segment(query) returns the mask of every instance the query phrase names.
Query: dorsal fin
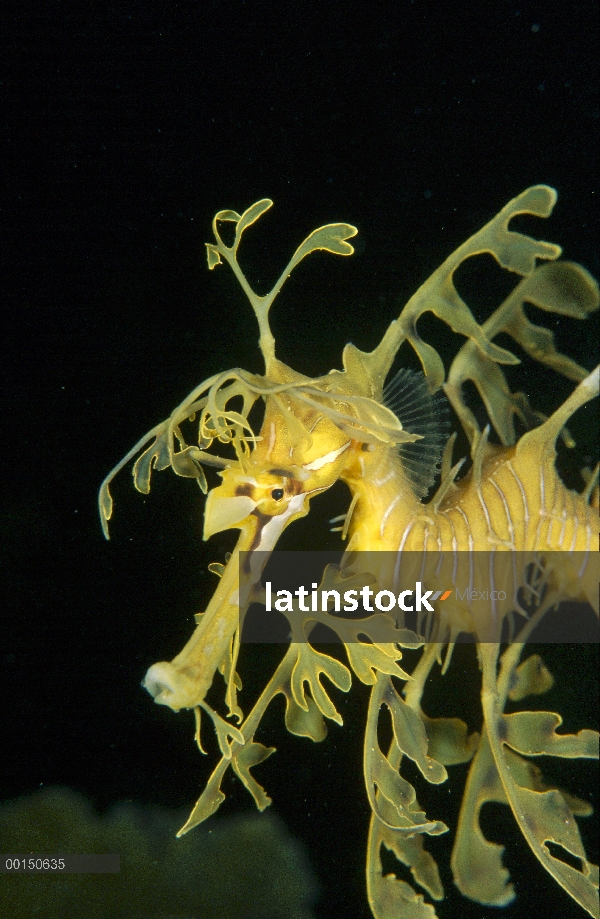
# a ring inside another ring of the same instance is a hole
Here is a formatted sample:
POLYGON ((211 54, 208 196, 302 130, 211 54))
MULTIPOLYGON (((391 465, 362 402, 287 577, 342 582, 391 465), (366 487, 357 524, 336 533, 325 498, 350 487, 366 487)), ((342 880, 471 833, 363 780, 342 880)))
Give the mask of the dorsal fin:
POLYGON ((422 439, 415 442, 401 444, 396 448, 404 470, 418 497, 424 497, 435 480, 449 429, 448 407, 442 393, 431 394, 423 373, 401 368, 385 388, 383 394, 383 404, 394 412, 407 432, 420 435, 422 439))

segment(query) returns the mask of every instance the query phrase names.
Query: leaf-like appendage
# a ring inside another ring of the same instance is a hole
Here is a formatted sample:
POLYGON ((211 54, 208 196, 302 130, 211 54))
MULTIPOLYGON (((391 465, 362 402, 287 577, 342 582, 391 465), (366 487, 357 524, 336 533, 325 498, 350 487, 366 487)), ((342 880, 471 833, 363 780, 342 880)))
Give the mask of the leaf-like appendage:
POLYGON ((233 744, 239 744, 243 746, 245 742, 244 736, 240 730, 226 721, 204 701, 201 706, 209 715, 213 722, 217 736, 220 749, 223 756, 226 760, 231 760, 233 749, 233 744))
POLYGON ((99 497, 99 507, 102 530, 106 539, 110 538, 109 536, 108 521, 112 518, 113 502, 108 483, 104 482, 100 488, 99 497))
POLYGON ((506 730, 504 742, 518 752, 527 755, 549 755, 567 758, 582 758, 599 759, 599 733, 592 730, 582 730, 576 735, 571 734, 561 735, 556 734, 556 728, 562 724, 562 718, 558 713, 539 711, 523 711, 503 716, 506 730))
MULTIPOLYGON (((584 268, 571 262, 551 262, 537 267, 520 282, 502 304, 482 326, 483 333, 490 341, 501 333, 511 336, 532 358, 568 378, 580 382, 588 372, 574 361, 558 351, 551 331, 532 322, 525 313, 524 305, 529 302, 548 312, 583 319, 599 307, 598 284, 584 268)), ((445 388, 446 393, 461 420, 463 426, 472 443, 478 439, 479 427, 473 414, 465 404, 462 388, 467 379, 474 382, 486 407, 490 419, 503 444, 512 445, 516 440, 514 416, 518 416, 529 429, 541 421, 528 407, 526 397, 520 393, 511 393, 502 370, 490 355, 473 339, 464 344, 452 363, 445 388)))
POLYGON ((249 207, 238 219, 236 230, 236 237, 238 240, 242 233, 250 226, 259 219, 259 217, 273 206, 273 201, 270 199, 262 199, 249 207))
POLYGON ((307 643, 300 642, 297 646, 298 654, 291 678, 291 689, 294 701, 305 711, 309 710, 308 701, 305 694, 304 683, 308 683, 312 697, 322 714, 339 724, 343 725, 343 720, 320 682, 320 677, 322 673, 338 688, 345 692, 349 691, 351 684, 351 676, 349 671, 342 663, 327 655, 317 652, 307 643))
MULTIPOLYGON (((347 641, 345 646, 349 661, 353 670, 359 679, 366 685, 372 685, 376 682, 378 673, 393 675, 405 680, 408 676, 395 662, 400 653, 396 651, 394 657, 391 656, 375 644, 369 644, 355 640, 347 641)), ((356 627, 356 632, 364 632, 368 634, 369 620, 365 620, 365 627, 361 628, 362 622, 356 627)), ((352 622, 350 627, 356 623, 352 622)))
POLYGON ((298 264, 301 260, 313 251, 322 250, 338 255, 349 256, 354 253, 354 247, 345 240, 357 236, 357 229, 352 225, 340 223, 326 225, 317 229, 310 234, 298 248, 294 254, 292 261, 294 265, 298 264))
POLYGON ((283 687, 286 700, 285 722, 287 730, 294 735, 308 737, 316 742, 322 741, 327 735, 327 726, 317 705, 311 697, 304 696, 308 706, 306 710, 296 703, 291 692, 291 687, 283 687))
POLYGON ((509 881, 509 874, 502 862, 503 846, 488 841, 482 833, 479 822, 479 816, 482 805, 489 801, 493 802, 508 803, 496 769, 487 738, 483 737, 470 769, 462 801, 458 827, 452 854, 451 863, 455 884, 464 895, 478 902, 499 907, 507 905, 515 899, 514 887, 509 881))
POLYGON ((445 766, 468 762, 471 760, 478 746, 480 735, 476 732, 468 734, 467 726, 463 720, 458 718, 430 718, 422 715, 428 738, 428 756, 445 766))
POLYGON ((404 753, 415 761, 429 782, 436 783, 443 782, 447 776, 443 765, 428 758, 428 741, 424 725, 418 714, 398 695, 389 676, 379 675, 371 694, 365 739, 364 768, 366 789, 373 812, 376 818, 396 832, 410 836, 417 832, 436 836, 447 829, 441 821, 428 820, 426 814, 418 809, 415 788, 400 774, 399 767, 404 753), (394 737, 387 756, 382 753, 379 745, 377 725, 382 704, 386 705, 391 712, 394 737))
POLYGON ((410 885, 391 874, 383 875, 379 868, 368 876, 369 890, 369 900, 373 915, 380 919, 425 919, 434 919, 437 915, 433 906, 425 902, 422 894, 417 894, 410 885))
POLYGON ((198 480, 201 490, 206 494, 207 488, 207 484, 206 477, 199 458, 202 454, 198 447, 190 446, 183 450, 173 454, 171 461, 171 466, 176 474, 183 477, 194 478, 198 480))
POLYGON ((209 270, 213 270, 216 266, 222 263, 221 256, 216 246, 212 244, 206 244, 207 256, 207 261, 209 270))
POLYGON ((444 382, 445 372, 443 363, 436 350, 420 338, 417 328, 418 319, 427 311, 431 311, 454 331, 467 337, 472 344, 492 362, 502 364, 518 364, 518 359, 509 351, 495 345, 484 327, 478 325, 470 309, 460 296, 454 284, 454 273, 467 258, 484 253, 490 253, 503 268, 524 276, 530 275, 535 269, 537 259, 554 260, 562 253, 559 246, 541 241, 509 229, 510 220, 521 213, 545 217, 549 215, 556 200, 556 192, 548 186, 535 186, 526 190, 511 201, 489 222, 451 254, 410 299, 397 319, 390 326, 381 342, 372 352, 363 354, 363 362, 374 382, 387 376, 399 347, 407 339, 418 355, 432 392, 437 391, 444 382))
POLYGON ((379 746, 377 742, 369 748, 365 759, 365 781, 373 810, 379 818, 395 829, 408 828, 412 831, 415 824, 425 825, 426 819, 424 812, 411 812, 416 801, 416 793, 414 787, 405 779, 398 772, 382 752, 379 746), (376 789, 389 805, 386 818, 375 793, 376 789))
MULTIPOLYGON (((494 799, 501 800, 501 795, 510 806, 514 817, 531 850, 551 876, 568 892, 570 896, 593 916, 598 917, 598 895, 593 882, 592 869, 587 860, 573 811, 564 795, 557 789, 544 785, 539 769, 511 748, 515 748, 532 755, 556 755, 567 758, 598 757, 598 733, 585 730, 576 735, 557 735, 554 730, 563 721, 556 713, 524 711, 508 715, 498 715, 505 697, 499 692, 496 671, 497 649, 480 645, 480 657, 482 661, 482 705, 486 727, 485 744, 480 745, 480 751, 489 747, 495 769, 487 769, 484 780, 489 784, 492 774, 495 787, 494 799), (581 861, 581 871, 573 867, 550 852, 549 841, 581 861)), ((490 800, 490 796, 483 798, 484 777, 480 776, 477 799, 480 807, 483 800, 490 800)), ((470 793, 470 776, 463 801, 463 811, 470 793)), ((512 652, 510 647, 503 657, 503 669, 512 652)), ((471 772, 478 762, 476 756, 471 772)), ((473 823, 474 813, 468 822, 473 823)))
MULTIPOLYGON (((392 829, 380 821, 376 820, 379 836, 382 842, 396 857, 403 864, 409 867, 414 880, 436 900, 443 900, 444 892, 436 862, 432 856, 425 848, 425 835, 421 833, 410 836, 392 829)), ((388 801, 378 799, 378 805, 387 823, 391 822, 391 806, 388 801)))
POLYGON ((204 790, 195 805, 188 819, 178 832, 176 836, 180 837, 213 815, 218 809, 225 799, 225 795, 220 788, 220 784, 224 775, 228 761, 222 759, 213 772, 204 790))
POLYGON ((429 756, 429 743, 424 723, 417 713, 406 703, 396 691, 389 678, 383 700, 390 710, 396 743, 401 752, 415 762, 424 777, 429 782, 433 784, 439 784, 447 780, 447 772, 442 764, 429 756))
POLYGON ((157 437, 154 443, 144 451, 136 461, 133 468, 133 476, 135 488, 142 493, 147 495, 150 491, 150 484, 152 471, 154 467, 159 471, 166 468, 171 465, 171 457, 164 435, 157 437))
POLYGON ((254 779, 249 770, 254 766, 266 760, 277 749, 273 747, 267 747, 257 742, 249 742, 239 749, 232 760, 232 767, 235 772, 253 797, 257 807, 261 812, 272 803, 271 799, 266 793, 263 787, 254 779))

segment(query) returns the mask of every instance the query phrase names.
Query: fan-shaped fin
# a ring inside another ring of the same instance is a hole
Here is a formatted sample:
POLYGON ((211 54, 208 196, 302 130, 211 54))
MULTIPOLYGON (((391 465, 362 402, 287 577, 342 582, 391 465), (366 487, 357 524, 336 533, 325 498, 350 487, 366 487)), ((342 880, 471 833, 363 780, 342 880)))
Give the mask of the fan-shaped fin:
POLYGON ((422 439, 398 445, 397 450, 404 470, 418 497, 424 497, 433 483, 439 471, 443 447, 447 439, 449 428, 448 406, 445 399, 441 393, 431 394, 423 373, 401 368, 385 388, 383 394, 384 405, 396 414, 404 430, 412 434, 418 434, 422 439))

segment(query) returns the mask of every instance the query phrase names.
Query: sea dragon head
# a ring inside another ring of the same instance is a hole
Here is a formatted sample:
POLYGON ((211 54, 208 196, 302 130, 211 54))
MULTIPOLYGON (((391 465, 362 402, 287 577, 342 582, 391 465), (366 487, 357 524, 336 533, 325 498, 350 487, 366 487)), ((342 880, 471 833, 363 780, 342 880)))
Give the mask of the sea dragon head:
POLYGON ((152 471, 171 467, 179 475, 196 478, 203 493, 209 491, 203 465, 217 467, 223 481, 208 492, 204 521, 204 538, 231 528, 240 530, 237 546, 226 565, 210 566, 222 578, 204 613, 197 615, 198 628, 183 651, 171 662, 161 662, 151 667, 143 683, 157 701, 175 709, 205 707, 204 697, 218 667, 228 682, 227 700, 232 713, 239 714, 235 699, 235 667, 240 619, 251 600, 267 558, 286 526, 308 513, 311 498, 331 487, 339 478, 350 454, 363 443, 397 443, 417 439, 405 431, 395 414, 381 403, 380 365, 375 374, 371 357, 348 345, 344 352, 344 369, 313 379, 302 375, 275 358, 275 342, 268 321, 269 308, 294 267, 312 251, 322 250, 341 255, 352 255, 353 247, 346 241, 357 233, 355 226, 334 223, 315 230, 298 248, 271 291, 262 297, 252 290, 238 264, 237 251, 243 232, 273 205, 265 198, 240 215, 230 210, 218 212, 213 221, 214 243, 207 244, 208 267, 212 270, 224 260, 229 264, 253 307, 259 326, 259 343, 266 367, 263 376, 237 369, 214 375, 194 390, 167 419, 138 442, 102 483, 99 499, 101 520, 106 537, 113 504, 108 485, 119 470, 142 450, 133 468, 135 487, 148 494, 152 471), (265 409, 258 434, 250 418, 253 407, 262 400, 265 409), (234 224, 235 234, 231 247, 224 243, 219 229, 222 223, 234 224), (199 424, 193 444, 186 443, 184 428, 190 422, 199 424), (229 456, 217 455, 210 448, 223 443, 229 456), (245 552, 245 571, 240 576, 240 555, 245 552))

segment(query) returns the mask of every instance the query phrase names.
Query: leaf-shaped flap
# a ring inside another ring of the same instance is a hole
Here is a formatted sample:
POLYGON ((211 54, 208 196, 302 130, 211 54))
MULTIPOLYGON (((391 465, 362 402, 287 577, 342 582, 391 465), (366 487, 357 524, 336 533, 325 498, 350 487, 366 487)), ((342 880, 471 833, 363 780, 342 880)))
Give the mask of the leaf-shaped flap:
POLYGON ((476 732, 469 734, 466 723, 458 718, 437 718, 433 719, 422 715, 425 726, 429 743, 428 748, 428 753, 430 757, 445 766, 468 762, 472 759, 478 745, 480 735, 476 732))
MULTIPOLYGON (((517 414, 528 427, 530 418, 524 415, 521 395, 511 393, 503 372, 500 367, 473 347, 464 353, 468 356, 468 374, 466 378, 473 381, 484 404, 490 420, 502 443, 507 446, 514 444, 516 436, 513 417, 517 414)), ((445 388, 446 395, 457 412, 464 430, 472 443, 477 441, 480 431, 475 415, 463 401, 462 384, 458 386, 455 371, 456 361, 452 366, 445 388)))
POLYGON ((237 743, 244 746, 245 741, 242 732, 237 728, 226 721, 205 702, 200 705, 209 715, 213 722, 217 736, 220 749, 223 756, 226 760, 231 759, 233 749, 232 744, 237 743), (231 738, 231 743, 228 739, 231 738))
POLYGON ((478 251, 491 251, 502 267, 526 276, 534 270, 537 259, 557 259, 562 251, 559 246, 534 239, 517 232, 508 230, 508 224, 512 217, 521 214, 529 214, 545 218, 550 215, 557 200, 557 193, 553 188, 543 185, 530 187, 506 204, 495 218, 465 244, 470 245, 476 240, 486 247, 478 251))
POLYGON ((327 735, 327 726, 318 707, 312 698, 304 696, 308 706, 306 710, 295 703, 289 685, 283 688, 286 700, 285 723, 287 730, 294 735, 308 737, 316 742, 322 741, 327 735))
POLYGON ((333 658, 315 651, 308 643, 301 642, 297 644, 298 654, 291 677, 291 689, 293 698, 297 705, 306 711, 310 710, 304 689, 304 682, 308 683, 312 697, 323 715, 341 725, 344 722, 320 682, 320 674, 324 673, 333 684, 346 693, 351 687, 351 676, 349 670, 340 662, 333 658))
MULTIPOLYGON (((409 836, 402 832, 398 832, 375 818, 379 839, 396 857, 403 864, 410 868, 414 880, 435 900, 443 900, 444 893, 436 861, 425 848, 425 836, 421 833, 409 836)), ((387 824, 391 823, 393 818, 392 805, 384 799, 378 799, 378 805, 387 824)), ((443 829, 438 835, 449 830, 442 824, 443 829)))
POLYGON ((492 756, 488 740, 483 736, 470 769, 462 801, 456 837, 451 859, 451 865, 455 883, 462 894, 485 905, 504 906, 515 900, 514 886, 509 882, 509 873, 502 863, 503 846, 490 842, 484 837, 479 824, 480 808, 488 801, 508 803, 492 756))
POLYGON ((217 562, 211 562, 208 566, 208 570, 220 578, 222 578, 225 570, 225 565, 221 563, 217 562))
POLYGON ((103 482, 99 494, 99 506, 100 516, 103 533, 106 539, 109 539, 108 521, 112 518, 113 502, 110 492, 108 482, 103 482))
POLYGON ((288 267, 294 267, 305 257, 313 251, 322 250, 335 254, 346 256, 352 255, 354 251, 353 246, 345 240, 355 236, 358 231, 354 226, 342 223, 336 223, 323 226, 313 231, 297 249, 288 267))
MULTIPOLYGON (((236 239, 238 240, 246 229, 259 219, 259 217, 273 206, 273 200, 268 199, 262 199, 252 205, 239 217, 236 214, 233 219, 237 218, 236 239)), ((219 219, 228 219, 222 217, 219 219)), ((228 212, 234 214, 236 212, 228 212)))
POLYGON ((197 801, 188 819, 178 832, 176 836, 180 837, 213 815, 218 809, 225 799, 225 794, 220 790, 220 785, 227 767, 229 761, 222 759, 216 767, 210 777, 203 792, 197 801))
POLYGON ((550 755, 568 758, 599 758, 599 733, 585 728, 577 734, 558 735, 554 732, 562 723, 562 717, 556 713, 540 711, 523 711, 503 716, 505 731, 501 735, 504 742, 520 753, 531 756, 550 755))
POLYGON ((541 769, 533 762, 512 751, 509 747, 505 747, 504 754, 515 782, 519 786, 533 791, 544 792, 551 790, 559 791, 574 816, 589 816, 593 813, 593 809, 589 802, 583 800, 560 788, 547 784, 543 777, 541 769))
POLYGON ((266 793, 263 787, 254 779, 249 770, 254 766, 266 760, 277 749, 273 747, 267 747, 257 742, 248 742, 235 753, 232 763, 232 767, 247 789, 252 795, 258 809, 262 811, 272 803, 271 799, 266 793))
POLYGON ((513 701, 518 701, 530 695, 540 695, 548 691, 554 685, 554 679, 539 654, 532 654, 518 666, 513 675, 511 688, 508 693, 508 698, 513 701))
POLYGON ((439 784, 447 780, 447 772, 443 765, 428 755, 429 744, 425 725, 419 716, 401 697, 396 691, 389 678, 383 696, 383 700, 390 710, 395 740, 400 751, 414 761, 427 781, 433 784, 439 784))
POLYGON ((365 780, 372 805, 375 798, 375 785, 378 790, 380 796, 377 800, 377 804, 373 809, 387 824, 395 828, 408 828, 412 831, 415 824, 426 824, 427 820, 424 812, 411 812, 416 800, 416 793, 414 788, 391 764, 377 744, 366 753, 365 780), (387 819, 381 807, 381 796, 386 800, 393 810, 387 809, 387 819))
POLYGON ((530 283, 525 286, 524 299, 547 311, 577 319, 583 319, 598 308, 599 295, 597 281, 586 269, 576 263, 562 260, 539 265, 529 279, 530 283))
POLYGON ((368 397, 376 399, 381 402, 383 389, 383 379, 374 379, 369 362, 369 354, 362 351, 353 344, 349 343, 344 346, 342 357, 343 368, 357 391, 368 397))
POLYGON ((556 192, 547 186, 536 186, 526 190, 508 203, 494 218, 451 254, 410 299, 397 320, 391 324, 379 345, 369 354, 364 356, 363 361, 373 380, 387 376, 399 347, 405 340, 409 340, 418 355, 432 392, 440 388, 444 381, 444 366, 437 352, 419 337, 417 326, 418 318, 430 310, 455 331, 468 337, 490 360, 500 363, 518 363, 517 358, 510 352, 496 346, 482 327, 478 326, 469 308, 459 295, 452 280, 456 270, 468 257, 489 252, 502 267, 522 275, 530 275, 535 268, 537 259, 557 259, 561 252, 559 246, 534 239, 509 229, 509 222, 513 216, 525 213, 548 217, 556 200, 556 192))
POLYGON ((559 716, 545 712, 523 712, 505 716, 499 714, 496 684, 496 649, 481 645, 482 675, 482 705, 486 727, 486 739, 490 746, 496 770, 514 817, 529 847, 550 875, 567 891, 570 896, 593 916, 598 917, 598 896, 590 876, 590 870, 574 816, 565 798, 557 789, 537 790, 519 784, 524 778, 527 786, 540 783, 539 773, 523 768, 513 768, 516 755, 508 744, 508 735, 512 730, 514 744, 527 748, 529 753, 558 753, 568 757, 597 755, 597 734, 588 730, 576 735, 555 735, 554 729, 560 722, 559 716), (583 867, 579 870, 551 854, 547 845, 550 841, 580 860, 583 867))
POLYGON ((408 837, 395 833, 387 827, 383 827, 384 844, 393 851, 400 861, 409 866, 414 879, 434 900, 442 900, 444 895, 437 865, 430 853, 424 847, 424 835, 418 835, 408 837))
MULTIPOLYGON (((550 330, 535 324, 526 315, 524 304, 528 302, 546 311, 582 319, 599 307, 598 283, 580 266, 567 261, 540 265, 520 282, 506 299, 483 325, 483 333, 490 340, 502 333, 508 334, 534 359, 572 380, 581 381, 588 371, 556 349, 553 334, 550 330)), ((474 340, 465 343, 453 361, 445 390, 471 441, 477 439, 479 428, 473 415, 464 403, 462 386, 467 379, 475 383, 488 412, 489 417, 503 444, 512 445, 516 438, 513 417, 517 413, 529 429, 541 421, 529 408, 526 397, 520 393, 511 393, 500 367, 495 364, 491 355, 477 347, 474 340)))
POLYGON ((369 875, 369 901, 373 914, 378 919, 434 919, 437 915, 433 906, 425 902, 422 894, 417 894, 410 885, 390 874, 384 876, 379 867, 369 875))
POLYGON ((578 902, 594 916, 598 916, 598 895, 590 878, 584 849, 577 825, 568 806, 559 791, 553 790, 542 793, 516 786, 517 796, 531 832, 540 846, 538 856, 549 872, 570 894, 578 902), (585 870, 580 871, 560 859, 553 856, 545 844, 549 841, 560 846, 569 853, 582 861, 585 870))
MULTIPOLYGON (((384 651, 382 646, 360 642, 351 637, 345 645, 346 650, 351 667, 359 679, 366 685, 372 685, 376 682, 378 673, 382 673, 396 676, 401 679, 406 679, 410 677, 399 667, 394 658, 400 656, 397 650, 393 657, 384 651)), ((356 632, 361 632, 362 628, 357 628, 356 632)), ((388 632, 391 626, 386 624, 388 632)), ((351 629, 354 622, 350 625, 351 629)))
POLYGON ((146 450, 140 456, 135 463, 133 469, 133 476, 135 488, 142 493, 147 495, 150 491, 150 484, 152 469, 162 470, 170 465, 171 458, 164 434, 156 438, 155 442, 146 450))
POLYGON ((183 450, 173 454, 171 460, 171 466, 176 474, 183 477, 195 478, 198 480, 201 490, 206 494, 207 488, 207 484, 205 474, 201 465, 200 460, 202 453, 197 447, 190 446, 183 450))
POLYGON ((221 256, 216 246, 213 244, 206 243, 207 257, 207 261, 209 270, 213 270, 216 266, 222 263, 221 256))

